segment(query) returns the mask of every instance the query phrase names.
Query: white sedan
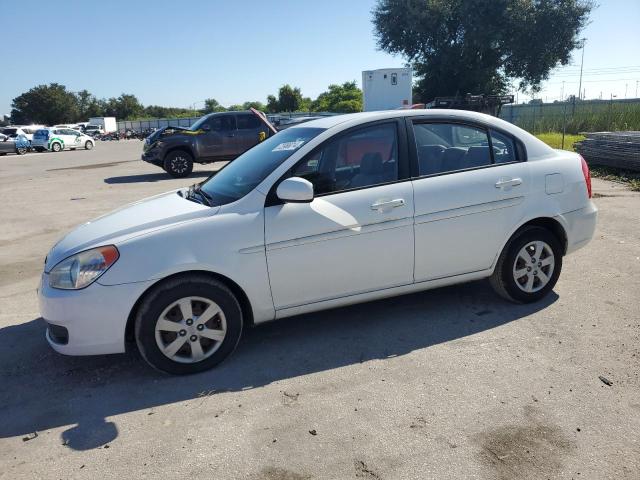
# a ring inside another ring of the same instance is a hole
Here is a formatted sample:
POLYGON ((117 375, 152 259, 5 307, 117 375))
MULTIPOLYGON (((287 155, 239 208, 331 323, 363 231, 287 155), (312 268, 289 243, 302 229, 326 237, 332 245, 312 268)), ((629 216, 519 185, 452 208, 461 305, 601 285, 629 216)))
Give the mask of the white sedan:
POLYGON ((535 302, 549 293, 559 278, 563 257, 588 243, 594 233, 597 210, 592 202, 588 166, 578 154, 552 149, 515 125, 478 113, 448 110, 413 110, 353 114, 324 118, 288 128, 252 148, 202 184, 152 197, 81 225, 56 244, 47 256, 39 292, 41 314, 48 324, 46 339, 57 352, 73 355, 121 353, 132 340, 146 360, 159 370, 179 374, 201 371, 217 365, 234 350, 246 326, 285 317, 488 277, 500 296, 518 302, 535 302))

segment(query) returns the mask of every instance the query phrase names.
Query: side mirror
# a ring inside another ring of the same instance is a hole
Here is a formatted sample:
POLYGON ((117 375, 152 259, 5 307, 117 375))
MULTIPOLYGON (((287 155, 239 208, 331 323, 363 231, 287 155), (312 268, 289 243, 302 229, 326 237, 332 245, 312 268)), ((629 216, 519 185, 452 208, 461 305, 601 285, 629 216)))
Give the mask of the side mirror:
POLYGON ((313 185, 305 179, 298 177, 291 177, 281 182, 277 188, 276 194, 280 200, 289 203, 309 203, 313 200, 314 194, 313 185))
POLYGON ((211 130, 211 126, 209 124, 205 124, 201 127, 202 129, 203 130, 207 132, 211 130))

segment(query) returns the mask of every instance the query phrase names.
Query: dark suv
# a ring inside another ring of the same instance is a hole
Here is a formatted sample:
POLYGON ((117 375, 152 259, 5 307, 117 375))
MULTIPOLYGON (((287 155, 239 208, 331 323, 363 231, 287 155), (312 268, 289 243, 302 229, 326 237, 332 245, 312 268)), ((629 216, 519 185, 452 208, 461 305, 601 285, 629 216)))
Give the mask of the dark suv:
POLYGON ((186 177, 192 172, 194 163, 208 163, 232 160, 272 134, 276 131, 263 114, 257 111, 240 111, 209 114, 201 118, 188 128, 178 127, 165 127, 155 132, 146 138, 143 149, 142 160, 158 166, 175 178, 186 177))

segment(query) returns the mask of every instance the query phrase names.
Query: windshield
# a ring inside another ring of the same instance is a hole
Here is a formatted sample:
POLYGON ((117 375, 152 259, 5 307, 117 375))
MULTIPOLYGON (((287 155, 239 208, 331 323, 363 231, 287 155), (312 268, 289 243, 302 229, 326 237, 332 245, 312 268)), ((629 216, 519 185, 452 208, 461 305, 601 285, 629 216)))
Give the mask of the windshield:
POLYGON ((233 202, 243 197, 257 186, 276 168, 306 143, 325 130, 318 128, 292 128, 278 133, 255 146, 228 164, 215 175, 202 184, 201 188, 211 199, 212 205, 217 206, 233 202))
POLYGON ((189 127, 189 130, 194 131, 199 130, 209 117, 207 116, 203 116, 194 123, 189 127))

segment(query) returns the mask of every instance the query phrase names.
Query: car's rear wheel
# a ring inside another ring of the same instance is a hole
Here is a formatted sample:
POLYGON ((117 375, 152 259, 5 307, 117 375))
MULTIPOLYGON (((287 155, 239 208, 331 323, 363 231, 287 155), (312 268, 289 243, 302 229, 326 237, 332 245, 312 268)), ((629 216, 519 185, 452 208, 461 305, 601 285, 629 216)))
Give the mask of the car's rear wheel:
POLYGON ((506 246, 500 256, 493 274, 490 280, 492 286, 501 296, 515 302, 530 303, 539 300, 548 294, 554 287, 559 277, 562 266, 562 249, 559 241, 555 235, 545 228, 532 226, 526 227, 516 233, 506 246))
POLYGON ((25 155, 27 153, 28 149, 27 147, 19 147, 16 149, 16 153, 19 155, 25 155))
POLYGON ((93 147, 93 142, 89 141, 86 141, 85 144, 85 149, 87 150, 91 150, 93 147))
POLYGON ((53 142, 51 146, 51 150, 54 152, 60 152, 62 149, 62 145, 58 142, 53 142))
POLYGON ((181 150, 175 150, 166 155, 164 162, 164 168, 173 178, 184 178, 191 174, 193 170, 193 157, 188 152, 181 150))
POLYGON ((142 302, 137 314, 135 328, 136 343, 144 359, 156 369, 173 374, 190 374, 210 369, 221 362, 233 352, 241 336, 243 324, 242 310, 233 293, 222 283, 207 276, 195 274, 166 281, 150 291, 142 302))

